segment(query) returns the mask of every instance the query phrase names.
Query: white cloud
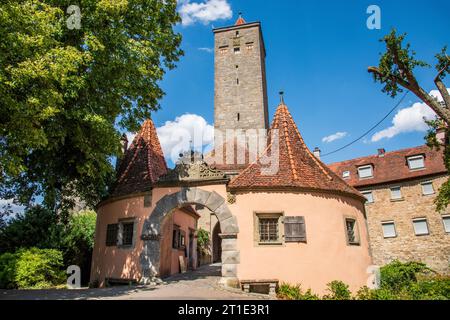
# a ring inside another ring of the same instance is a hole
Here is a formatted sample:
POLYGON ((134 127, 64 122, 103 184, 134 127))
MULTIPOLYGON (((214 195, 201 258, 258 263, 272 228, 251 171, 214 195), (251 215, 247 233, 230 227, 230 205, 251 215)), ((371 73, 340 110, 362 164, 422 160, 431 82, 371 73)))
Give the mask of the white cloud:
MULTIPOLYGON (((211 149, 214 141, 214 126, 207 123, 207 121, 201 116, 194 114, 185 114, 181 116, 176 117, 174 121, 168 121, 162 126, 156 128, 157 134, 166 159, 170 159, 173 163, 178 159, 181 152, 189 150, 192 142, 193 148, 197 151, 202 151, 206 152, 211 149)), ((127 132, 128 145, 130 146, 136 135, 136 133, 127 132)))
POLYGON ((203 51, 208 53, 212 53, 213 52, 213 48, 204 47, 200 47, 199 49, 198 47, 198 50, 203 51))
POLYGON ((175 162, 178 159, 179 153, 190 149, 191 142, 195 150, 200 151, 206 146, 212 144, 214 140, 214 127, 208 123, 203 117, 195 114, 185 114, 172 121, 168 121, 162 126, 157 128, 157 132, 165 157, 175 162))
MULTIPOLYGON (((386 138, 388 139, 402 133, 413 132, 417 131, 422 132, 428 131, 429 126, 425 123, 424 119, 429 120, 435 119, 436 115, 434 111, 429 106, 422 102, 416 102, 412 106, 399 110, 392 120, 393 125, 385 129, 375 133, 371 138, 371 142, 376 142, 386 138)), ((433 90, 429 93, 440 101, 442 101, 442 97, 438 90, 433 90)))
POLYGON ((334 134, 330 135, 323 138, 322 137, 322 142, 329 143, 333 142, 333 141, 341 139, 347 136, 349 134, 346 132, 337 132, 334 134))
POLYGON ((179 12, 182 19, 182 25, 186 26, 191 25, 198 22, 205 24, 218 20, 230 19, 233 13, 230 5, 227 0, 206 0, 203 2, 190 2, 190 0, 179 0, 179 12))

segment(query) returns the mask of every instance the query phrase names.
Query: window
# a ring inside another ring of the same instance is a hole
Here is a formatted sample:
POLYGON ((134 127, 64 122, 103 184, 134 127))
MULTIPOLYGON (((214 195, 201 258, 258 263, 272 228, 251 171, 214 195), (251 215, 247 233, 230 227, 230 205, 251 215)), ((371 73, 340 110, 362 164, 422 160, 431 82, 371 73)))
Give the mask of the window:
POLYGON ((393 221, 389 221, 387 222, 383 222, 382 225, 383 234, 384 238, 393 238, 397 236, 395 227, 395 223, 393 221))
POLYGON ((372 165, 368 165, 364 166, 358 167, 358 174, 360 179, 368 178, 373 177, 373 170, 372 165))
POLYGON ((239 35, 239 31, 236 31, 236 37, 239 37, 240 33, 239 35))
POLYGON ((172 244, 172 248, 177 249, 179 248, 179 228, 176 226, 174 226, 173 233, 172 244))
POLYGON ((223 47, 219 47, 219 52, 220 54, 224 54, 227 53, 228 47, 229 46, 221 46, 223 47))
POLYGON ((288 216, 284 218, 284 234, 285 242, 306 242, 306 235, 305 220, 303 216, 288 216))
POLYGON ((254 44, 252 43, 247 43, 246 46, 247 46, 247 50, 251 51, 252 49, 253 51, 254 44))
POLYGON ((425 182, 421 184, 422 186, 422 194, 425 195, 429 195, 434 194, 434 190, 432 182, 425 182))
POLYGON ((425 167, 424 162, 424 156, 422 155, 418 155, 420 156, 415 156, 409 157, 407 158, 408 164, 410 170, 420 169, 425 167))
POLYGON ((350 176, 350 171, 345 171, 342 173, 342 177, 345 178, 349 178, 350 176))
POLYGON ((133 245, 133 236, 134 226, 134 222, 124 222, 126 223, 122 223, 122 245, 125 246, 129 246, 133 245))
POLYGON ((402 199, 401 188, 399 187, 392 187, 390 188, 391 194, 391 200, 397 200, 402 199))
POLYGON ((106 242, 106 246, 115 246, 117 245, 118 233, 118 224, 109 224, 107 225, 106 242))
POLYGON ((346 218, 345 221, 346 230, 347 238, 347 243, 351 245, 358 245, 359 243, 359 237, 356 220, 352 218, 346 218))
POLYGON ((424 235, 428 235, 429 233, 427 221, 425 218, 420 218, 422 219, 414 219, 413 222, 414 230, 416 235, 419 236, 424 235))
POLYGON ((240 113, 237 113, 237 121, 240 121, 240 113))
POLYGON ((373 203, 374 201, 374 199, 372 191, 362 191, 361 193, 366 197, 367 201, 367 203, 373 203))
POLYGON ((174 225, 172 242, 172 246, 174 249, 183 250, 185 247, 185 231, 181 230, 179 226, 178 225, 174 225))
POLYGON ((259 221, 259 228, 260 242, 276 242, 279 240, 278 223, 278 218, 260 218, 259 221))
POLYGON ((239 85, 239 78, 236 79, 236 84, 239 85))
POLYGON ((446 233, 450 233, 450 216, 443 216, 442 219, 443 219, 444 229, 446 233))
POLYGON ((240 54, 240 47, 235 47, 234 50, 235 55, 236 54, 240 54))

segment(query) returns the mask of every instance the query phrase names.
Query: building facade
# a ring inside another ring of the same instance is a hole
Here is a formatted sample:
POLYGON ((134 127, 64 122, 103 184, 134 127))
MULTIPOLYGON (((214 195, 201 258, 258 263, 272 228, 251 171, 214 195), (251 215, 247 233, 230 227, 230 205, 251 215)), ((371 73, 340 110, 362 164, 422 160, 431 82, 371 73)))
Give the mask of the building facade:
POLYGON ((367 197, 366 210, 372 256, 375 264, 384 265, 394 260, 407 261, 420 261, 425 263, 437 272, 444 274, 450 274, 450 208, 440 212, 436 212, 434 201, 440 187, 449 177, 443 162, 443 152, 429 149, 426 145, 387 153, 383 149, 379 150, 377 155, 340 162, 329 165, 332 170, 367 197))

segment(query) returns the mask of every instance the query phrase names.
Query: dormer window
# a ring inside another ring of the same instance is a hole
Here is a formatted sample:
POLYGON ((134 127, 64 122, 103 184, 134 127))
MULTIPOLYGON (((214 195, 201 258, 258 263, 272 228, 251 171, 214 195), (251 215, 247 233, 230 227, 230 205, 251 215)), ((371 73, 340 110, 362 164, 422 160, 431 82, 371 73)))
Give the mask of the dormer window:
POLYGON ((358 167, 358 174, 360 179, 370 178, 373 177, 373 169, 372 165, 364 165, 366 166, 362 166, 358 167))
POLYGON ((350 171, 345 171, 342 173, 342 177, 345 179, 350 177, 350 171))
POLYGON ((421 169, 425 168, 424 160, 424 156, 423 155, 419 155, 417 156, 412 156, 407 158, 408 165, 410 170, 414 170, 421 169))

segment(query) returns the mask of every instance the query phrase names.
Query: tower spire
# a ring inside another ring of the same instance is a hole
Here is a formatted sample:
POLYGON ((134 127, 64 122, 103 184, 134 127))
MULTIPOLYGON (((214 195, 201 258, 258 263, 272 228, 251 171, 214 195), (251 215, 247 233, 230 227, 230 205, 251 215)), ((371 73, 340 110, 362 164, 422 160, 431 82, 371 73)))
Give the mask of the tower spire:
POLYGON ((239 12, 239 16, 235 24, 236 26, 246 24, 246 22, 243 18, 242 16, 242 12, 239 12))
POLYGON ((284 100, 284 91, 280 91, 279 93, 280 97, 280 105, 285 105, 284 100))

